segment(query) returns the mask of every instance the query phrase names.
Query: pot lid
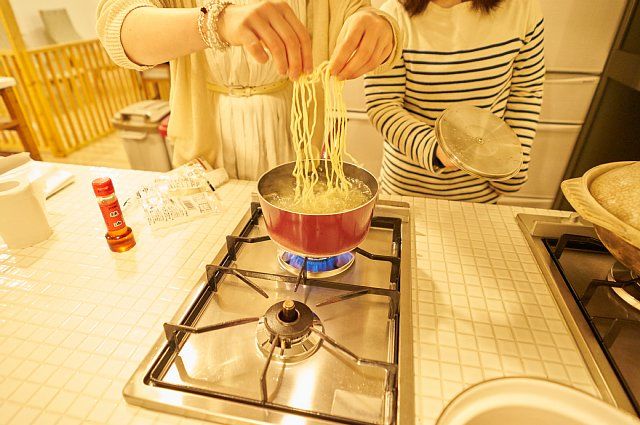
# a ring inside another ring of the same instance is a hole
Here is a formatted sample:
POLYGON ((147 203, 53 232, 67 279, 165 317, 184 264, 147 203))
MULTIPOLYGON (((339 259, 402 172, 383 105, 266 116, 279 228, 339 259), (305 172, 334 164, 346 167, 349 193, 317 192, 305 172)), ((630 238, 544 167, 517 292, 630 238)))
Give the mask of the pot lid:
POLYGON ((445 153, 457 167, 473 175, 490 180, 502 180, 510 178, 520 170, 523 159, 520 141, 512 129, 501 119, 489 111, 465 104, 460 104, 445 110, 436 122, 435 129, 439 144, 445 153))

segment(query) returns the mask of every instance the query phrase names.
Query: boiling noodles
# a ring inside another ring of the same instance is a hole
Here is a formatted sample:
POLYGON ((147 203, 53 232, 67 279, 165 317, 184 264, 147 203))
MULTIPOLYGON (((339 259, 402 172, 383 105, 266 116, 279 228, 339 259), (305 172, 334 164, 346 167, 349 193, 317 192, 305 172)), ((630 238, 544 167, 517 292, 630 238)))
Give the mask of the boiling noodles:
POLYGON ((292 141, 296 157, 294 172, 295 186, 292 191, 285 188, 269 197, 277 206, 299 212, 310 213, 332 213, 354 208, 368 201, 372 196, 370 189, 362 181, 346 178, 343 168, 343 158, 346 153, 346 140, 347 120, 346 107, 343 97, 344 82, 338 80, 330 75, 328 62, 324 62, 311 73, 301 76, 293 85, 293 97, 291 111, 291 125, 292 141), (313 146, 312 141, 316 126, 318 108, 316 88, 318 84, 322 84, 324 92, 324 116, 323 151, 328 165, 320 168, 317 150, 313 146))

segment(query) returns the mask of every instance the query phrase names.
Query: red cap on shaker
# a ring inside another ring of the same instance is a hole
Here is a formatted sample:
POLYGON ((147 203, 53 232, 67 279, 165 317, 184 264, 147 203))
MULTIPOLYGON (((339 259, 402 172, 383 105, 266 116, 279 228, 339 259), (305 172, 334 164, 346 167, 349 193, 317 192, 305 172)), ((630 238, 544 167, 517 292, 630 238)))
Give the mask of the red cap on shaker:
POLYGON ((95 195, 101 197, 108 196, 114 193, 114 187, 112 182, 109 177, 101 177, 103 178, 98 178, 92 181, 92 184, 95 195))

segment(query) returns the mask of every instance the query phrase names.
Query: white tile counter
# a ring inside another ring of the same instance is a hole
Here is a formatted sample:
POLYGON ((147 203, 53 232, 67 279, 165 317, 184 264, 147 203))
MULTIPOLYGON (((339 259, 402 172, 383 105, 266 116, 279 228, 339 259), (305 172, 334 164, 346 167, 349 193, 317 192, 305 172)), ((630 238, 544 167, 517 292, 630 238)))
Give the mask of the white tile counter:
MULTIPOLYGON (((120 393, 126 382, 162 332, 162 323, 170 319, 204 270, 248 207, 254 183, 232 181, 218 191, 225 204, 225 212, 156 233, 140 222, 128 220, 138 243, 129 253, 111 254, 104 238, 104 225, 89 182, 97 176, 111 175, 121 202, 153 174, 136 171, 64 166, 76 174, 76 182, 46 202, 55 235, 33 248, 10 251, 0 244, 0 423, 115 423, 199 423, 191 420, 127 405, 120 393)), ((416 423, 432 424, 448 401, 469 385, 500 376, 525 375, 552 379, 599 395, 574 342, 537 267, 514 218, 515 208, 409 198, 402 198, 413 205, 416 265, 413 275, 414 366, 416 375, 416 423)))

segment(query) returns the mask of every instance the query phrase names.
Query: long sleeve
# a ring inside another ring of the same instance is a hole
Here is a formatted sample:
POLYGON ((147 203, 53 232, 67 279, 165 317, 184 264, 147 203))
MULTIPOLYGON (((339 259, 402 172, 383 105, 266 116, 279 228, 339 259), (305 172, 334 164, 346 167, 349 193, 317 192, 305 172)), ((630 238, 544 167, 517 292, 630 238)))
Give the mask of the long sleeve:
POLYGON ((383 7, 397 19, 406 36, 402 59, 393 70, 381 75, 368 76, 365 85, 368 115, 385 140, 383 167, 383 186, 395 193, 435 196, 449 199, 493 202, 502 194, 518 191, 527 180, 531 149, 541 108, 544 73, 543 20, 538 0, 507 1, 503 8, 496 8, 491 21, 471 8, 446 9, 432 5, 424 15, 409 17, 398 0, 389 0, 383 7), (448 108, 459 103, 470 104, 490 111, 503 119, 518 136, 524 156, 523 164, 517 174, 508 180, 499 182, 489 181, 470 175, 463 170, 436 167, 435 153, 438 145, 433 126, 439 115, 448 108))
POLYGON ((531 155, 531 150, 537 127, 541 110, 545 70, 544 59, 544 24, 541 12, 538 10, 533 16, 533 26, 526 35, 524 43, 515 59, 510 91, 503 119, 514 131, 520 140, 524 157, 521 169, 515 176, 508 180, 500 182, 491 182, 492 187, 500 194, 516 192, 522 187, 527 180, 527 176, 531 155))
POLYGON ((119 66, 126 68, 137 70, 143 70, 151 68, 151 66, 142 66, 130 60, 125 51, 121 41, 121 31, 123 23, 127 15, 135 9, 142 7, 163 7, 159 0, 101 0, 97 9, 97 33, 106 51, 113 61, 119 66))
POLYGON ((404 102, 406 83, 406 70, 404 61, 401 57, 400 63, 387 72, 379 75, 368 75, 365 80, 365 91, 367 111, 372 123, 383 136, 386 141, 412 161, 435 174, 433 165, 436 146, 436 139, 433 128, 417 118, 405 109, 404 102))

